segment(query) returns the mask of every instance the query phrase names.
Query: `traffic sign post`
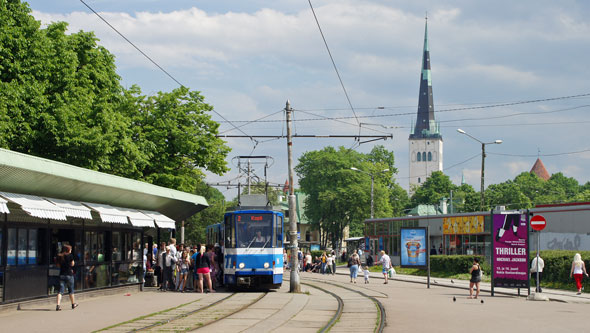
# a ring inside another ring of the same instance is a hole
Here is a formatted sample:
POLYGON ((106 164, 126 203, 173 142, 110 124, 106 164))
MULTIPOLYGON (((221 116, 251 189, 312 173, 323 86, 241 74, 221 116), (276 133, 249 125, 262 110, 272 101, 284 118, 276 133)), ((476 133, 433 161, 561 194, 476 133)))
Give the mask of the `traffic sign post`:
POLYGON ((546 226, 546 219, 541 215, 536 215, 531 218, 531 220, 530 224, 533 229, 537 231, 538 236, 537 243, 536 271, 536 292, 540 292, 539 270, 540 243, 540 231, 542 231, 546 226))

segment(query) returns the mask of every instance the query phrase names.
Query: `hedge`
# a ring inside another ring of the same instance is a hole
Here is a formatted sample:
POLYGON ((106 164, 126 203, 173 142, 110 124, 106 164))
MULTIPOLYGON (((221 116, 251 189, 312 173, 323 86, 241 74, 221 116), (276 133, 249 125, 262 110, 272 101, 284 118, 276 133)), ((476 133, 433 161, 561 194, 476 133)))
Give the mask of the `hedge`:
POLYGON ((479 258, 481 267, 485 274, 489 274, 490 270, 490 265, 485 261, 485 257, 481 256, 473 255, 433 255, 429 257, 431 262, 430 265, 432 271, 440 272, 449 275, 467 273, 473 264, 473 258, 479 258))
MULTIPOLYGON (((578 251, 556 250, 546 250, 539 253, 544 262, 544 266, 542 280, 543 284, 552 282, 569 284, 570 282, 573 287, 575 284, 574 279, 569 277, 573 258, 576 253, 580 253, 588 271, 590 263, 590 251, 578 251)), ((588 278, 584 278, 583 283, 584 286, 590 286, 590 282, 588 278)), ((530 256, 530 261, 536 256, 536 252, 531 251, 530 256)))
MULTIPOLYGON (((554 283, 574 286, 575 282, 569 276, 574 255, 580 253, 588 271, 590 268, 590 251, 545 250, 540 252, 540 255, 543 260, 545 265, 543 270, 542 285, 554 283)), ((491 268, 490 263, 486 262, 484 256, 462 255, 454 255, 450 256, 442 255, 431 255, 431 271, 441 273, 448 275, 467 273, 472 264, 474 257, 478 257, 485 274, 491 274, 491 268)), ((590 288, 590 279, 584 277, 583 285, 590 288)), ((536 255, 536 251, 531 251, 529 264, 530 266, 532 260, 536 255)))

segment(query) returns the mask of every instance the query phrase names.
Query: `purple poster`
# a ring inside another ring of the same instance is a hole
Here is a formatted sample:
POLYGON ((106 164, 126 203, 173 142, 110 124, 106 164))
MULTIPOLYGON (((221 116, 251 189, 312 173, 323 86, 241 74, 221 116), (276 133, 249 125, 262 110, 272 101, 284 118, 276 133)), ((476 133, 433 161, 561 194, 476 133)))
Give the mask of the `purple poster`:
POLYGON ((528 228, 526 214, 514 213, 516 214, 501 214, 493 215, 493 231, 492 235, 493 239, 493 275, 494 287, 517 288, 527 288, 529 283, 528 276, 528 228))

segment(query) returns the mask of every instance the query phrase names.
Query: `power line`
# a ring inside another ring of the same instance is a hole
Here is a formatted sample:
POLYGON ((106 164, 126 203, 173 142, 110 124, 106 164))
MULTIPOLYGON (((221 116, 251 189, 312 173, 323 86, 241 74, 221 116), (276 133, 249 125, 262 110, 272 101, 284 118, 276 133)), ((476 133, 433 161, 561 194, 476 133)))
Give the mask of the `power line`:
MULTIPOLYGON (((522 112, 499 116, 468 119, 457 119, 442 121, 439 122, 451 122, 473 120, 480 120, 504 118, 520 115, 535 114, 543 114, 570 111, 576 109, 590 107, 588 104, 562 109, 548 111, 534 112, 522 112)), ((297 122, 310 121, 341 120, 352 119, 354 118, 349 116, 337 117, 331 117, 318 115, 305 110, 297 110, 320 118, 308 118, 298 119, 297 122)), ((500 104, 476 107, 471 107, 452 109, 444 109, 435 112, 449 112, 470 110, 490 108, 500 107, 508 103, 503 104, 500 104)), ((372 115, 358 116, 358 118, 377 118, 401 116, 415 115, 415 112, 411 112, 388 114, 372 115)), ((534 103, 537 101, 543 101, 559 99, 575 98, 579 96, 590 96, 590 94, 584 94, 582 95, 568 96, 551 99, 514 102, 516 104, 534 103)), ((283 120, 267 120, 262 122, 277 122, 283 120)), ((240 120, 233 122, 250 122, 252 121, 240 120)), ((347 123, 347 124, 351 125, 353 124, 347 123)))
POLYGON ((542 156, 547 157, 558 156, 567 155, 578 154, 588 152, 590 152, 590 149, 583 149, 585 150, 574 151, 561 153, 543 154, 517 154, 497 153, 487 152, 487 154, 504 156, 519 157, 537 157, 542 156))
MULTIPOLYGON (((275 112, 257 119, 249 121, 232 121, 235 123, 239 123, 243 122, 245 123, 239 126, 234 126, 234 129, 238 129, 239 128, 246 126, 252 123, 259 122, 269 122, 267 121, 263 121, 263 119, 273 116, 279 113, 281 113, 285 110, 280 110, 276 112, 275 112)), ((219 133, 222 134, 231 131, 232 129, 230 129, 219 133)), ((276 120, 276 122, 280 121, 284 121, 282 120, 276 120)))
MULTIPOLYGON (((98 17, 112 29, 139 52, 169 77, 181 87, 186 87, 169 73, 161 66, 157 63, 138 47, 120 32, 104 18, 84 1, 80 0, 84 5, 88 8, 98 17)), ((245 135, 247 135, 246 133, 229 121, 218 112, 214 109, 211 110, 220 117, 226 122, 233 126, 236 129, 245 135)), ((253 141, 256 142, 252 137, 249 138, 253 141)))
POLYGON ((320 33, 324 42, 326 48, 332 63, 335 71, 339 80, 349 105, 357 121, 357 123, 361 123, 360 122, 357 117, 355 110, 351 102, 340 75, 332 55, 327 43, 326 39, 320 25, 311 1, 312 0, 308 0, 309 4, 320 33))

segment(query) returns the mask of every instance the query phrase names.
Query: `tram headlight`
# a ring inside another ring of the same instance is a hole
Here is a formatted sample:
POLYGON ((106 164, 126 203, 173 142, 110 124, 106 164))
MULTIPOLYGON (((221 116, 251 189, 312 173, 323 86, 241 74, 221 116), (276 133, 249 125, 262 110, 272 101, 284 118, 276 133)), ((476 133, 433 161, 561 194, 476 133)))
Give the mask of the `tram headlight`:
POLYGON ((244 263, 240 263, 239 266, 240 269, 242 269, 246 266, 245 265, 244 263))
POLYGON ((270 266, 268 262, 265 262, 264 264, 264 268, 269 268, 269 266, 270 266))

